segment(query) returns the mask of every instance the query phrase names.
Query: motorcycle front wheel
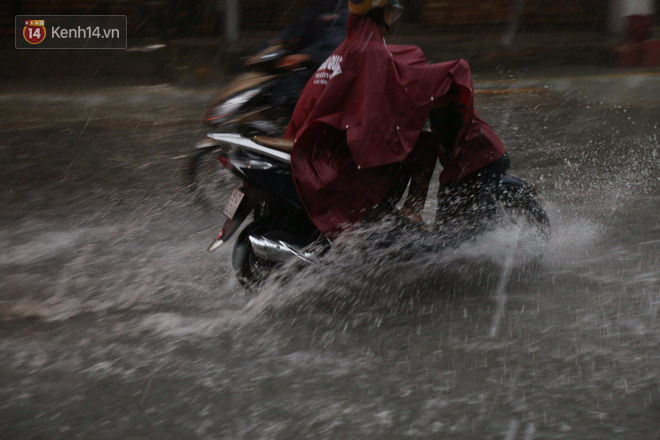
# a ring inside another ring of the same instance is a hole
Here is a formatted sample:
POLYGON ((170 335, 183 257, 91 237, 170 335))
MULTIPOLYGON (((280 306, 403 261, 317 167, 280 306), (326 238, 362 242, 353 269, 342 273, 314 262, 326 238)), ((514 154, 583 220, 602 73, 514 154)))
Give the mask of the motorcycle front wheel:
POLYGON ((550 239, 551 233, 551 228, 549 219, 546 212, 541 203, 539 195, 532 186, 521 180, 507 175, 502 181, 500 193, 498 198, 504 211, 502 214, 506 217, 506 220, 517 222, 523 221, 526 225, 534 230, 539 239, 546 242, 550 239))
POLYGON ((222 210, 227 199, 229 193, 233 188, 231 181, 233 177, 230 172, 223 167, 218 158, 219 149, 215 146, 198 150, 188 157, 185 170, 185 181, 187 189, 194 195, 195 202, 205 209, 211 212, 218 212, 222 210))

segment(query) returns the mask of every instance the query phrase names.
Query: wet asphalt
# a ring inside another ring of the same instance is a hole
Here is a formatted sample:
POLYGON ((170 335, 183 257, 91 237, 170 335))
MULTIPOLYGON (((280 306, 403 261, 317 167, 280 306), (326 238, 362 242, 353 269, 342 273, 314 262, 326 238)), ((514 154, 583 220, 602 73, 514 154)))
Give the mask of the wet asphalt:
POLYGON ((527 71, 496 71, 476 77, 476 102, 481 116, 495 128, 509 149, 513 174, 534 184, 543 195, 554 232, 540 265, 503 267, 510 253, 508 231, 446 254, 425 256, 414 264, 358 264, 350 257, 337 257, 321 267, 287 275, 253 295, 242 290, 231 273, 231 242, 212 255, 205 251, 224 219, 221 212, 206 212, 194 204, 183 182, 184 158, 205 132, 199 121, 214 91, 161 84, 140 85, 68 79, 13 82, 0 88, 0 327, 0 439, 142 438, 259 439, 341 438, 564 439, 660 439, 660 184, 660 77, 657 72, 541 68, 527 71), (500 315, 497 298, 506 300, 500 315), (499 313, 497 332, 491 329, 499 313))

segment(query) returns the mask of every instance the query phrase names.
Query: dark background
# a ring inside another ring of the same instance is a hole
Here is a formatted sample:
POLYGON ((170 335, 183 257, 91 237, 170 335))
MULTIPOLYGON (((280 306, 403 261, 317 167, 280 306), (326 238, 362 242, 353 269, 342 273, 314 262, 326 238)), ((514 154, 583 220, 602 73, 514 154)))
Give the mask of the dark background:
MULTIPOLYGON (((12 33, 13 17, 20 14, 96 14, 127 15, 129 19, 129 35, 133 37, 157 36, 164 39, 185 37, 218 35, 222 33, 224 2, 215 0, 164 0, 142 1, 112 0, 10 0, 0 4, 0 23, 5 34, 12 33)), ((434 32, 474 31, 475 27, 495 27, 506 25, 514 4, 513 0, 468 0, 464 1, 428 0, 405 1, 404 22, 422 25, 418 29, 434 32)), ((523 25, 539 29, 555 29, 560 27, 599 29, 604 31, 607 17, 608 2, 604 0, 580 0, 551 2, 540 0, 526 0, 522 19, 523 25)), ((241 0, 240 5, 240 29, 248 31, 276 30, 288 24, 305 3, 300 0, 290 0, 282 2, 259 0, 241 0)))

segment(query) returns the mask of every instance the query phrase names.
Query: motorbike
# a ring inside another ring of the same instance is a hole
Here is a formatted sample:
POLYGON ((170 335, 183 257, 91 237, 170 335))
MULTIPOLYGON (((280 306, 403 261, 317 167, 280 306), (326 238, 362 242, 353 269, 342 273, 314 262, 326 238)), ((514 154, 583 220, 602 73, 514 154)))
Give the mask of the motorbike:
MULTIPOLYGON (((305 64, 283 66, 282 62, 285 57, 296 52, 298 48, 295 39, 271 45, 245 61, 245 72, 237 76, 224 87, 208 108, 204 117, 204 123, 210 132, 235 132, 248 137, 257 135, 280 136, 284 133, 302 87, 313 72, 312 67, 305 64)), ((194 195, 197 202, 209 211, 219 209, 221 201, 217 196, 223 192, 219 190, 228 183, 222 173, 218 173, 217 143, 205 139, 195 145, 194 152, 186 158, 185 174, 186 186, 194 195)))
MULTIPOLYGON (((241 285, 250 290, 257 288, 267 279, 275 268, 293 259, 302 264, 315 264, 322 260, 323 254, 333 245, 318 230, 309 218, 298 196, 291 174, 291 152, 294 140, 259 135, 250 137, 235 133, 210 133, 208 137, 218 155, 218 160, 222 167, 243 182, 231 194, 223 210, 226 221, 208 249, 211 253, 227 243, 252 213, 252 222, 242 229, 234 244, 232 256, 232 264, 235 274, 241 285)), ((498 210, 506 216, 521 219, 534 229, 541 239, 547 240, 550 233, 550 224, 539 195, 531 185, 512 176, 504 175, 501 179, 496 197, 498 210)))

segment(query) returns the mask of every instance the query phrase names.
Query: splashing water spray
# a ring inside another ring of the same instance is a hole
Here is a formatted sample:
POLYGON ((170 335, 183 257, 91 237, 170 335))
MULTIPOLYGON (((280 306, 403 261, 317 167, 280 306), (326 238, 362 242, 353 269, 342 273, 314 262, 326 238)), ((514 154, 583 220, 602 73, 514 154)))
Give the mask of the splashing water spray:
MULTIPOLYGON (((498 333, 504 311, 507 301, 506 285, 507 285, 514 263, 515 256, 521 236, 521 230, 518 226, 515 231, 515 238, 510 246, 507 247, 507 251, 502 268, 502 272, 495 291, 496 308, 490 328, 489 335, 492 338, 496 337, 498 333)), ((498 206, 503 215, 508 216, 501 202, 498 202, 498 206)))

